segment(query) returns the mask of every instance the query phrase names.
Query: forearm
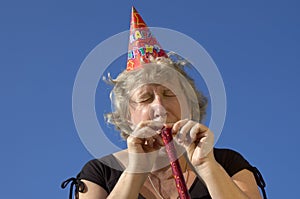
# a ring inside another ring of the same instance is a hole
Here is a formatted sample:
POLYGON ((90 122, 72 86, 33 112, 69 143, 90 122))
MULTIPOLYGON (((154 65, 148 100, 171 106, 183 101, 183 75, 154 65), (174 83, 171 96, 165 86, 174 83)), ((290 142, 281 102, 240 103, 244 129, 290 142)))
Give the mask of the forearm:
POLYGON ((112 191, 107 198, 109 199, 113 199, 115 198, 120 199, 125 198, 123 199, 133 198, 131 199, 138 198, 140 191, 140 190, 144 183, 146 179, 148 174, 146 173, 134 173, 126 172, 126 170, 125 170, 120 177, 117 183, 112 191))
POLYGON ((240 199, 249 199, 249 198, 233 181, 223 168, 223 167, 216 162, 214 161, 210 161, 212 162, 207 162, 203 163, 203 165, 196 167, 195 166, 196 171, 198 174, 202 179, 206 185, 209 192, 212 198, 221 199, 233 199, 231 198, 240 199))

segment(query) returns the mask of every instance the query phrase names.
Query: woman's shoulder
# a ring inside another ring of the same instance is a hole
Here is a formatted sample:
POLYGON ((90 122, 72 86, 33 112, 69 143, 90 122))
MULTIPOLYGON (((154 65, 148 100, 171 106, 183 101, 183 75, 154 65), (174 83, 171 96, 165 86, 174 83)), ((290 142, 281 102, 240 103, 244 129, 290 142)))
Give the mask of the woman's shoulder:
POLYGON ((232 176, 236 173, 244 169, 249 169, 252 167, 248 161, 238 152, 234 150, 225 148, 214 148, 214 155, 216 160, 227 172, 230 176, 232 176))
POLYGON ((82 168, 80 172, 78 173, 77 178, 77 179, 82 180, 87 180, 97 184, 102 187, 109 193, 118 179, 121 175, 124 169, 124 168, 120 162, 114 155, 115 154, 110 154, 100 158, 92 159, 87 162, 82 168))
POLYGON ((121 162, 119 157, 115 154, 120 154, 119 152, 117 152, 119 153, 106 155, 102 157, 89 160, 83 167, 81 171, 81 173, 87 171, 92 171, 97 173, 101 172, 105 172, 105 170, 114 170, 123 171, 124 169, 123 163, 121 162))
POLYGON ((214 155, 242 155, 237 151, 232 149, 226 148, 214 148, 214 155))

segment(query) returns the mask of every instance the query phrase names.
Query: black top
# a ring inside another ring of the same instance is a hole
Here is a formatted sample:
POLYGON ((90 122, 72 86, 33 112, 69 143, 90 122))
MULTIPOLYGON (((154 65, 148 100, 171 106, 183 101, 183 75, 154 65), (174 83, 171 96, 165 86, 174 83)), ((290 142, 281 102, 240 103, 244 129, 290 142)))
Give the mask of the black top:
MULTIPOLYGON (((118 161, 113 155, 109 155, 102 158, 89 161, 82 169, 80 173, 76 176, 78 180, 84 179, 96 183, 107 191, 109 194, 113 189, 124 169, 118 161), (108 165, 114 165, 113 169, 108 165)), ((226 149, 214 149, 214 155, 216 160, 225 170, 229 176, 232 176, 243 169, 247 169, 253 172, 253 168, 239 153, 232 150, 226 149)), ((199 178, 196 178, 189 190, 192 199, 206 199, 211 198, 206 187, 199 178)), ((144 199, 144 197, 140 194, 138 199, 144 199)))

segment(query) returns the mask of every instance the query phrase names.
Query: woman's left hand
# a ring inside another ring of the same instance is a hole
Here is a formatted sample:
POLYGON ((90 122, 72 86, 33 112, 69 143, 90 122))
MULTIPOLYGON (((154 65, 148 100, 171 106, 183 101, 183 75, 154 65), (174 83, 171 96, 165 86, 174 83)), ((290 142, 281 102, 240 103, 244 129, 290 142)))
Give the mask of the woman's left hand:
POLYGON ((174 139, 181 145, 184 146, 187 152, 188 157, 191 163, 195 166, 199 166, 206 161, 214 160, 213 152, 214 140, 214 135, 209 128, 204 125, 197 122, 191 120, 185 119, 186 120, 181 120, 177 122, 173 125, 172 130, 173 134, 177 134, 174 139))

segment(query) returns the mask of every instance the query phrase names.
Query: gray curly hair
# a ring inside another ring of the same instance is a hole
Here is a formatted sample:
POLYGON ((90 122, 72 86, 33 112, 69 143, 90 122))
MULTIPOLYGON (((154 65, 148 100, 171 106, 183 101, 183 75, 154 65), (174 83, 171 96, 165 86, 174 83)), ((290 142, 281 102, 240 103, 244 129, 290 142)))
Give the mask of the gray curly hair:
MULTIPOLYGON (((176 96, 183 96, 187 102, 189 115, 190 119, 200 122, 203 121, 206 114, 207 98, 196 88, 194 80, 184 71, 184 67, 190 65, 187 61, 182 59, 176 62, 173 61, 169 58, 160 57, 155 59, 150 58, 151 63, 143 64, 141 68, 130 71, 125 71, 119 74, 119 75, 116 79, 112 79, 109 74, 107 82, 115 86, 111 92, 110 97, 112 102, 113 112, 109 113, 105 115, 107 122, 113 124, 117 130, 121 131, 121 135, 125 140, 132 131, 130 124, 130 117, 129 104, 132 91, 139 86, 147 84, 162 84, 174 92, 176 96), (172 82, 170 80, 174 80, 178 78, 181 88, 172 88, 172 82), (161 81, 163 80, 168 80, 170 81, 161 81)), ((169 53, 169 57, 173 56, 169 53)), ((179 102, 182 100, 179 98, 179 102)))

